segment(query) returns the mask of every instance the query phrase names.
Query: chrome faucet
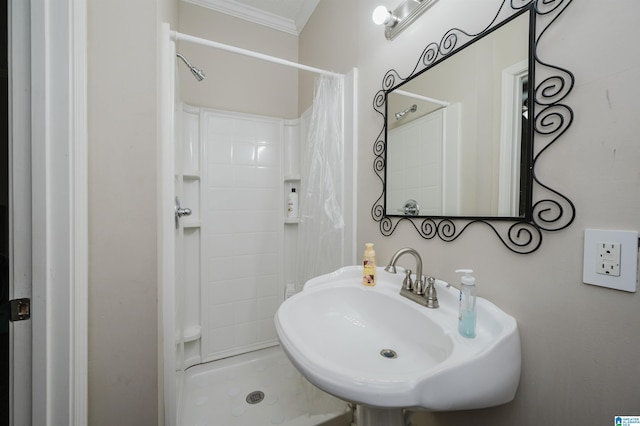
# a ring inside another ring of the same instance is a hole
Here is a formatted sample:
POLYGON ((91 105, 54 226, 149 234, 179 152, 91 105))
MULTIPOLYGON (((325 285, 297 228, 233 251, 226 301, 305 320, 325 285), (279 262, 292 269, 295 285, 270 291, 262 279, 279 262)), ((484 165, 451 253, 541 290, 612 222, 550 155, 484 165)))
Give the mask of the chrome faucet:
POLYGON ((416 264, 416 281, 412 282, 410 276, 412 271, 406 270, 407 275, 404 279, 400 294, 424 306, 431 308, 438 308, 438 303, 437 296, 434 284, 435 279, 431 277, 422 277, 422 260, 418 252, 412 248, 406 247, 398 250, 392 257, 385 271, 392 273, 397 273, 395 265, 400 257, 405 254, 410 254, 414 257, 416 264), (428 283, 428 287, 424 288, 426 283, 428 283))

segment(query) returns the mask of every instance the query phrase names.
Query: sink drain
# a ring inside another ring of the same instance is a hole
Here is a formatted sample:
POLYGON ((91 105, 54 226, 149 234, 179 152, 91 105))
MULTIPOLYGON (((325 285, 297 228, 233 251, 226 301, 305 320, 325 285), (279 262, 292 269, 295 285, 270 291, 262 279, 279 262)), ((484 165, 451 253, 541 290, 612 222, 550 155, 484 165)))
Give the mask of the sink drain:
POLYGON ((254 391, 250 393, 249 393, 246 398, 246 402, 250 404, 255 404, 259 403, 263 401, 265 394, 261 391, 254 391))
POLYGON ((393 359, 397 358, 398 357, 397 352, 391 349, 383 349, 380 351, 380 355, 386 358, 393 359))

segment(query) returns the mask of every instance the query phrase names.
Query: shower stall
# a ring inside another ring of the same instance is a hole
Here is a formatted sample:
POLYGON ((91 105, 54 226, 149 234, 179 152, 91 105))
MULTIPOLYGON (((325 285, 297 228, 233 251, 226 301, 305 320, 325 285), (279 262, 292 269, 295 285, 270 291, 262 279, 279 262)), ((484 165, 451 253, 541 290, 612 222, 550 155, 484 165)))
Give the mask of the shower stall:
MULTIPOLYGON (((299 264, 310 270, 354 264, 355 171, 353 167, 355 143, 353 117, 356 70, 340 78, 344 85, 340 101, 342 125, 339 150, 345 164, 333 173, 339 180, 333 194, 341 208, 339 232, 335 251, 339 256, 328 261, 303 259, 305 240, 316 224, 304 214, 305 191, 314 181, 304 165, 310 131, 317 127, 314 111, 321 107, 316 104, 297 119, 286 119, 186 105, 180 100, 176 68, 181 60, 200 82, 206 75, 182 55, 176 57, 175 39, 221 48, 218 43, 192 38, 171 31, 165 25, 162 52, 162 151, 159 178, 161 206, 159 237, 161 313, 159 336, 162 342, 161 358, 165 425, 242 425, 249 424, 318 425, 348 425, 351 419, 348 405, 311 386, 291 365, 279 347, 273 317, 280 303, 303 285, 299 264), (301 218, 286 218, 286 195, 294 188, 300 193, 301 218)), ((237 53, 275 62, 279 59, 244 51, 237 53)), ((300 65, 281 61, 282 65, 304 68, 300 65)))

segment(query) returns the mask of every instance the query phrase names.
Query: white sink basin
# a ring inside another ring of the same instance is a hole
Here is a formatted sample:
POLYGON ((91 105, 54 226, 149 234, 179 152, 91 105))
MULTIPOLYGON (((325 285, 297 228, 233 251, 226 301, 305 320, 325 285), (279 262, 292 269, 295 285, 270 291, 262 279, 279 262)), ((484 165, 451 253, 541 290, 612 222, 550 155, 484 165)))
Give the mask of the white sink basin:
POLYGON ((368 288, 361 284, 362 266, 352 266, 309 280, 302 292, 286 300, 276 313, 275 324, 282 347, 298 370, 316 386, 344 400, 379 408, 419 408, 431 410, 454 410, 483 408, 507 403, 513 399, 519 382, 521 359, 519 335, 516 320, 485 299, 477 298, 477 336, 473 339, 462 337, 457 330, 458 291, 441 281, 435 281, 440 307, 436 309, 429 309, 398 295, 404 274, 391 274, 377 268, 377 286, 368 288), (389 357, 395 352, 397 357, 389 357))

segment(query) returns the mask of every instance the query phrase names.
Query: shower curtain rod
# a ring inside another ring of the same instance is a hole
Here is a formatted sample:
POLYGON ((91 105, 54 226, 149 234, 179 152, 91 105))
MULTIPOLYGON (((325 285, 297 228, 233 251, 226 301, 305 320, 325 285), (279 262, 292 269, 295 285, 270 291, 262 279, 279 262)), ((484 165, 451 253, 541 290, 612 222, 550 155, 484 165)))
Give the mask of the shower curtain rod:
POLYGON ((443 107, 447 107, 451 104, 448 102, 420 95, 405 91, 401 90, 394 90, 393 93, 425 101, 439 105, 443 107))
POLYGON ((271 56, 248 50, 201 38, 177 32, 178 31, 171 31, 172 38, 177 41, 185 41, 210 47, 227 51, 234 53, 259 59, 312 72, 319 74, 333 76, 342 75, 342 74, 304 65, 291 61, 271 56))

